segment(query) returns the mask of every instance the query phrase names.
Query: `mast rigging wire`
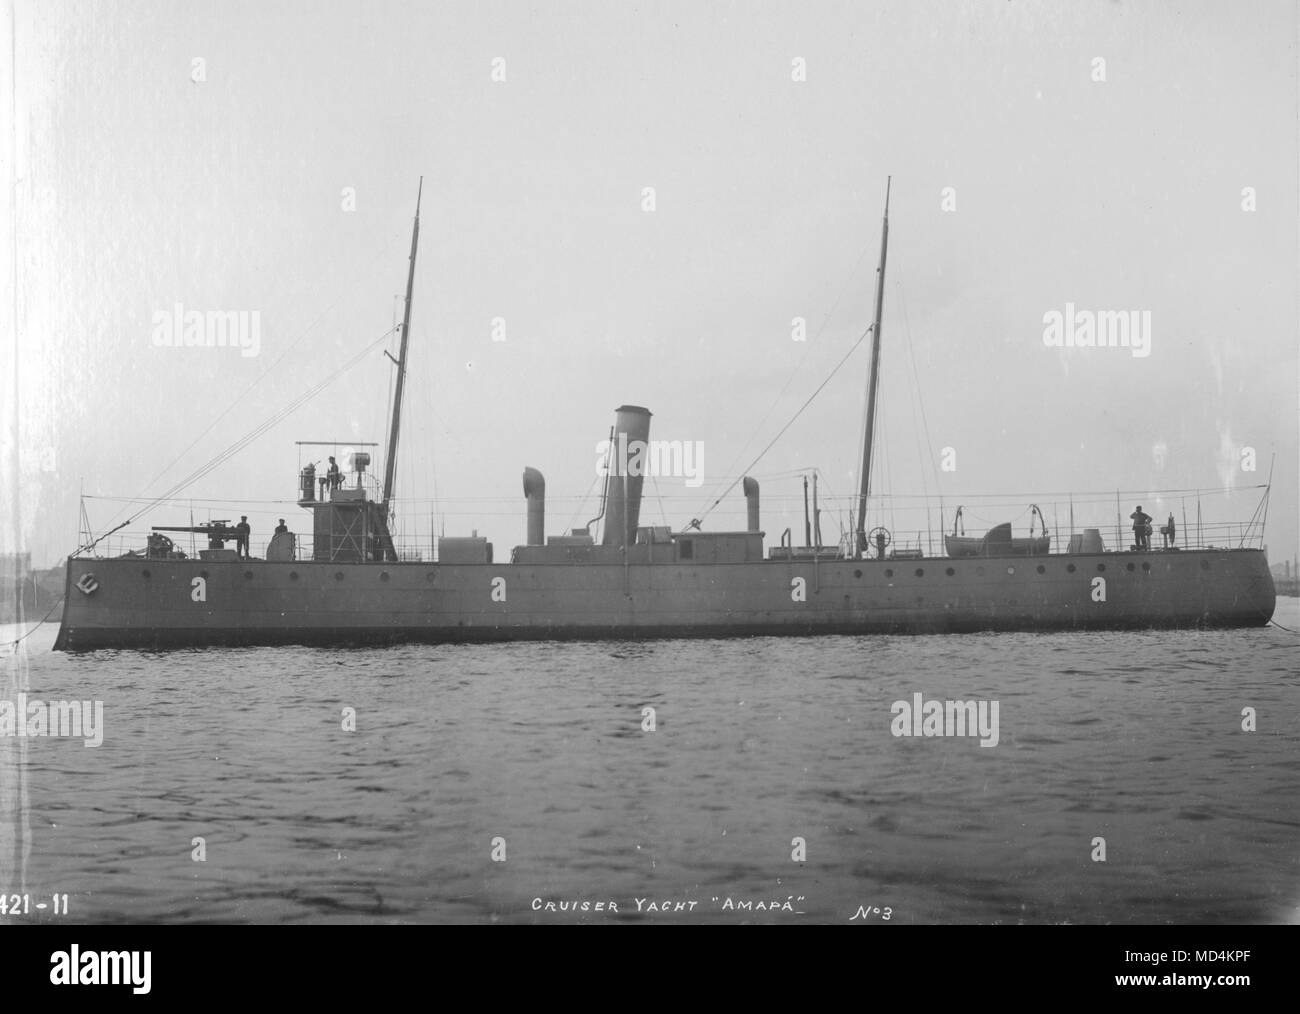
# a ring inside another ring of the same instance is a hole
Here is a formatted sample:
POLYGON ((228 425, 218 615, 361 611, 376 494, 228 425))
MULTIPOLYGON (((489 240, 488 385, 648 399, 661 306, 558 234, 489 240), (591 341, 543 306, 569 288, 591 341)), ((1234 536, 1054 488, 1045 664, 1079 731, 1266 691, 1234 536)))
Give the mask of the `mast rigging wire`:
POLYGON ((764 457, 838 372, 873 329, 874 325, 868 327, 857 339, 837 364, 794 414, 743 472, 729 484, 723 492, 703 513, 700 517, 692 519, 685 530, 698 529, 703 521, 737 485, 748 471, 764 457))
POLYGON ((817 343, 858 275, 862 262, 873 247, 873 243, 868 243, 862 247, 836 298, 822 320, 817 330, 807 342, 798 362, 788 375, 785 383, 756 425, 733 460, 733 465, 724 470, 723 475, 729 474, 736 461, 742 460, 743 456, 776 408, 782 398, 806 363, 813 347, 817 343))
MULTIPOLYGON (((274 426, 295 412, 358 363, 376 347, 389 338, 391 330, 365 346, 362 350, 327 377, 283 407, 206 463, 190 473, 130 517, 123 525, 133 523, 138 517, 164 501, 171 498, 224 463, 274 426)), ((101 538, 79 548, 76 552, 92 548, 101 538)))
MULTIPOLYGON (((197 437, 156 474, 143 488, 147 490, 172 468, 191 450, 256 387, 272 373, 275 369, 301 342, 317 325, 321 320, 341 302, 348 290, 340 288, 340 295, 320 311, 272 363, 263 371, 200 432, 197 437)), ((372 257, 364 277, 368 279, 374 272, 380 259, 388 254, 389 248, 386 242, 382 247, 378 248, 372 257)), ((120 512, 105 523, 109 526, 120 516, 120 512)), ((88 544, 93 545, 96 539, 88 544)))

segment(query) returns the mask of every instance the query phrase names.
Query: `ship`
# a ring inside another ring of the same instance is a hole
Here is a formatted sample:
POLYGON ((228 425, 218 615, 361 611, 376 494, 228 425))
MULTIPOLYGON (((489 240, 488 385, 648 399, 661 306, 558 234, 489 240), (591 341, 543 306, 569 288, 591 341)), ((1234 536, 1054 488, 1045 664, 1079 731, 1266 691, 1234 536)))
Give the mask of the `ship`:
POLYGON ((105 536, 89 539, 66 559, 63 613, 55 650, 297 644, 343 645, 553 640, 899 634, 1263 626, 1272 619, 1276 594, 1261 537, 1233 545, 1189 545, 1187 526, 1175 533, 1172 515, 1159 549, 1135 529, 1135 544, 1106 546, 1099 527, 1071 533, 1067 545, 1054 545, 1044 517, 1039 535, 1013 538, 1010 523, 994 525, 982 536, 945 535, 942 555, 897 545, 884 526, 867 531, 889 230, 888 183, 876 280, 862 452, 854 528, 834 547, 806 533, 804 546, 795 546, 788 532, 766 549, 758 481, 744 476, 745 530, 706 531, 697 519, 681 529, 640 524, 644 471, 627 449, 648 446, 652 412, 639 405, 616 408, 599 514, 587 526, 547 537, 545 476, 532 466, 522 473, 527 540, 498 561, 492 543, 477 534, 439 537, 433 559, 411 559, 394 541, 395 482, 419 233, 419 193, 416 204, 382 483, 369 476, 370 452, 359 450, 321 476, 310 463, 297 474, 296 502, 311 518, 310 537, 277 531, 259 559, 225 545, 242 535, 227 519, 189 526, 156 526, 142 548, 111 557, 96 550, 105 536), (207 548, 187 555, 167 533, 186 532, 207 539, 207 548))

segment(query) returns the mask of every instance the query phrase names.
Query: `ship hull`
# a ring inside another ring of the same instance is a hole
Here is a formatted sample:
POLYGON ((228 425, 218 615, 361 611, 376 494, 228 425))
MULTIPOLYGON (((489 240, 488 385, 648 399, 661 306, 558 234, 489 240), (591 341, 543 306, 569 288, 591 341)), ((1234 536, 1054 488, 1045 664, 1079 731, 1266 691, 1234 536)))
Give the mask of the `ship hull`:
POLYGON ((1208 550, 952 560, 946 558, 639 565, 543 564, 469 565, 117 559, 69 559, 64 614, 55 649, 77 651, 110 647, 155 648, 225 645, 429 643, 696 637, 1260 626, 1270 621, 1276 594, 1265 556, 1260 550, 1208 550))

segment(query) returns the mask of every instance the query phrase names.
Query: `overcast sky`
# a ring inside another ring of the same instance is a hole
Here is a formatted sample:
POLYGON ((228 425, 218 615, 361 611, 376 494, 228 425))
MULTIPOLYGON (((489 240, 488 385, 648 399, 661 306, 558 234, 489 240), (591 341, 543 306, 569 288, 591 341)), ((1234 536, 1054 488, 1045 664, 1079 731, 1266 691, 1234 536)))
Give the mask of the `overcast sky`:
MULTIPOLYGON (((1297 555, 1298 302, 1296 4, 1274 3, 711 3, 18 3, 4 43, 5 159, 16 241, 1 251, 5 372, 17 347, 19 379, 5 378, 5 457, 2 542, 49 566, 77 545, 79 495, 134 497, 159 494, 361 353, 390 329, 405 280, 417 181, 425 178, 398 492, 405 531, 487 534, 501 557, 525 536, 520 470, 530 464, 546 474, 551 535, 593 516, 594 450, 624 402, 652 409, 651 437, 703 443, 704 485, 668 477, 647 484, 643 523, 682 525, 702 512, 786 424, 870 324, 886 176, 893 178, 881 377, 882 445, 874 487, 893 494, 942 493, 947 511, 981 493, 1007 496, 1006 521, 1063 491, 1112 493, 1095 520, 1114 525, 1113 491, 1255 486, 1276 459, 1268 541, 1273 561, 1297 555), (1047 348, 1044 317, 1075 310, 1150 312, 1149 356, 1121 348, 1047 348), (259 314, 259 351, 155 346, 155 316, 183 309, 259 314), (807 340, 792 341, 793 319, 807 321, 807 340)), ((301 440, 385 441, 393 340, 370 351, 319 396, 190 487, 198 520, 249 513, 256 544, 283 515, 300 531, 309 520, 292 502, 301 440)), ((864 342, 752 472, 762 478, 769 545, 803 518, 796 468, 819 467, 827 494, 847 497, 856 481, 868 357, 864 342)), ((705 522, 713 530, 744 526, 739 488, 705 522)), ((1255 499, 1206 499, 1205 515, 1246 519, 1255 499)), ((86 502, 96 533, 125 518, 114 501, 86 502)), ((155 510, 140 525, 188 523, 189 507, 155 510)), ((1135 500, 1161 519, 1176 501, 1135 500)))

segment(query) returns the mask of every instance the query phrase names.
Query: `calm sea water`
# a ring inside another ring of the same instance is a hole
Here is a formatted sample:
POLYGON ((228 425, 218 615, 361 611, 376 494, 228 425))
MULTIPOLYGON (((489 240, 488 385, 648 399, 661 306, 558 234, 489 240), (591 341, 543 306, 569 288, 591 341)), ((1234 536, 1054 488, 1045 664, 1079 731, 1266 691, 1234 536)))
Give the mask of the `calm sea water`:
MULTIPOLYGON (((1277 628, 1197 633, 1029 634, 413 647, 384 650, 256 649, 226 651, 51 653, 55 627, 49 624, 5 657, 4 701, 25 678, 30 699, 103 701, 104 743, 87 749, 79 739, 0 739, 0 890, 29 896, 29 907, 66 893, 70 916, 29 908, 28 921, 237 922, 812 922, 1141 923, 1300 922, 1300 637, 1277 628), (923 698, 998 701, 999 743, 986 748, 973 738, 892 736, 893 702, 923 698), (1243 732, 1243 708, 1255 709, 1257 732, 1243 732), (355 709, 355 731, 344 731, 345 708, 355 709), (802 838, 806 861, 791 859, 802 838)), ((1300 630, 1300 599, 1280 598, 1275 620, 1300 630)))

